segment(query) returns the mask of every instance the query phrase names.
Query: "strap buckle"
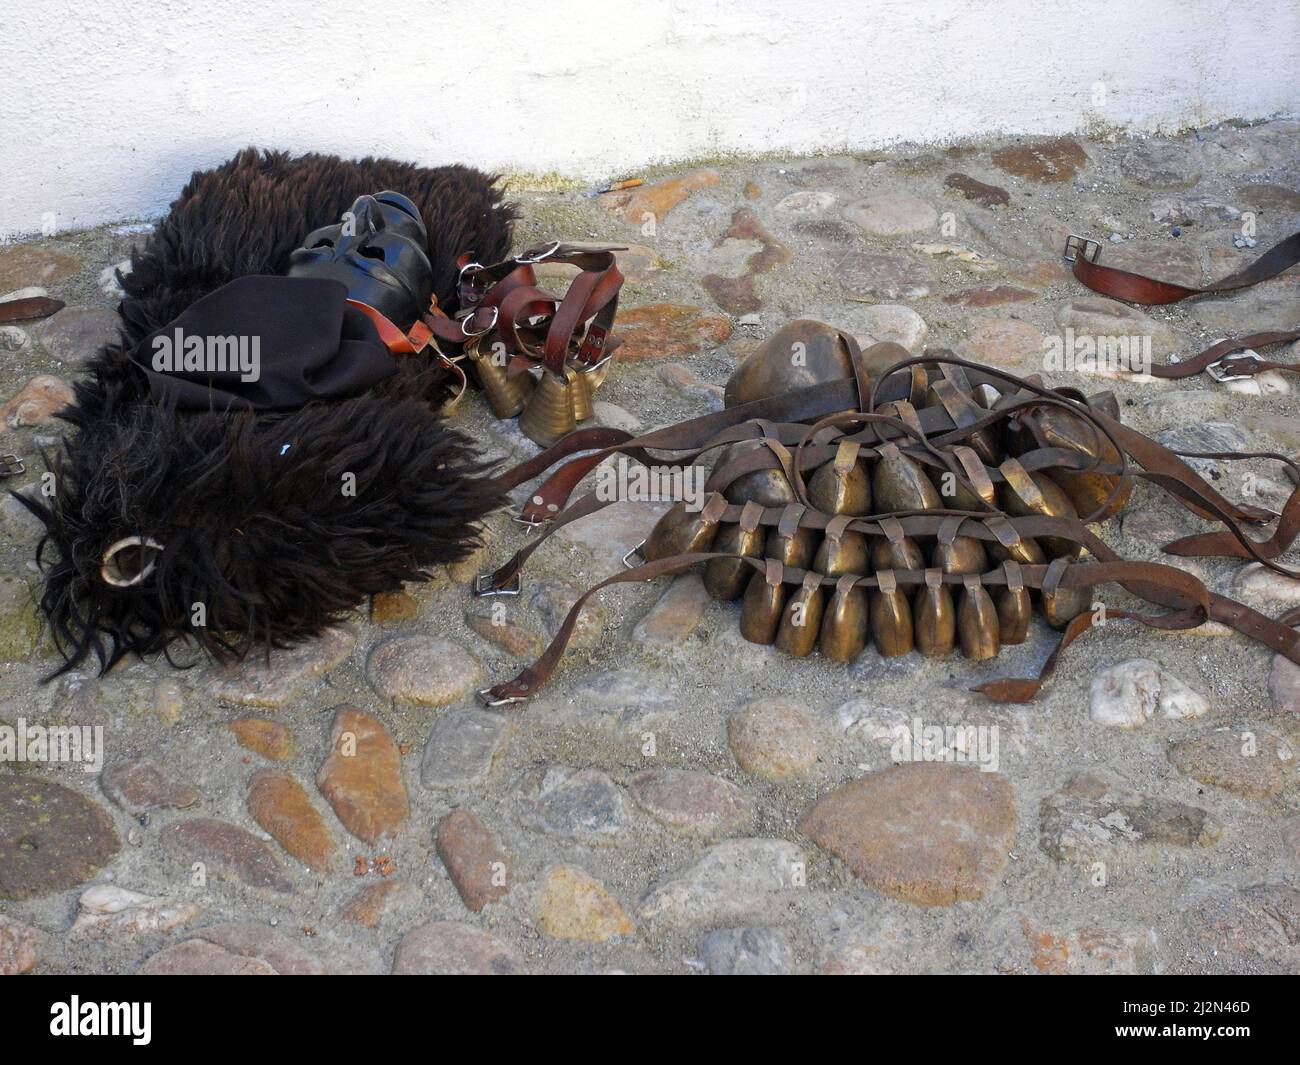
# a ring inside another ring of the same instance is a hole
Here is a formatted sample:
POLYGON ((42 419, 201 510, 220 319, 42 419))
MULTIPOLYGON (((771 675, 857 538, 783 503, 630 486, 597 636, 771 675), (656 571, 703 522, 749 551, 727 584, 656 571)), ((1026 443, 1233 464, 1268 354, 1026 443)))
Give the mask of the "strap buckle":
POLYGON ((1246 372, 1234 373, 1226 366, 1236 361, 1253 361, 1257 363, 1263 362, 1262 356, 1252 350, 1225 356, 1206 367, 1205 371, 1211 378, 1220 383, 1251 378, 1256 375, 1252 372, 1246 372))
POLYGON ((1077 256, 1081 254, 1085 261, 1097 263, 1102 245, 1098 241, 1073 234, 1069 234, 1066 241, 1063 256, 1066 261, 1072 263, 1076 261, 1077 256))
POLYGON ((534 265, 542 262, 556 254, 561 246, 562 241, 554 240, 544 250, 537 254, 517 257, 515 261, 518 265, 534 265))
POLYGON ((527 530, 529 536, 535 530, 548 524, 552 519, 547 518, 533 519, 519 515, 511 515, 511 520, 517 524, 524 526, 527 530))
POLYGON ((626 569, 631 569, 635 568, 637 564, 630 561, 634 556, 638 556, 644 559, 644 556, 640 554, 647 541, 643 539, 622 556, 622 563, 626 569))
POLYGON ((0 456, 0 477, 5 477, 18 475, 26 472, 25 464, 19 456, 15 454, 4 454, 0 456))
POLYGON ((514 695, 501 697, 493 696, 493 688, 485 688, 476 691, 476 698, 481 705, 488 708, 492 708, 526 701, 526 697, 514 695))
POLYGON ((477 261, 471 261, 460 267, 457 280, 459 284, 463 282, 465 274, 472 270, 482 270, 485 265, 477 261))
POLYGON ((471 331, 466 328, 467 324, 473 319, 473 312, 460 320, 460 326, 462 334, 467 340, 472 338, 484 336, 495 328, 499 319, 499 308, 494 305, 489 308, 491 312, 491 322, 481 330, 471 331))
POLYGON ((475 597, 508 596, 514 596, 520 594, 521 588, 521 573, 517 571, 511 580, 502 586, 498 587, 493 584, 494 573, 490 572, 477 575, 472 586, 472 592, 475 597))

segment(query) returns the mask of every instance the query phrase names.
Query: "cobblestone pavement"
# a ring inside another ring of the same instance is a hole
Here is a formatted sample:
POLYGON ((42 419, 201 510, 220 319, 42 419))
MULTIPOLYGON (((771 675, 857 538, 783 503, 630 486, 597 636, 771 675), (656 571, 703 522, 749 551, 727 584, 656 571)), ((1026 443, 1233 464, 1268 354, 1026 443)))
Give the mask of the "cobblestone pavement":
MULTIPOLYGON (((392 596, 318 643, 230 669, 134 662, 101 679, 83 672, 40 684, 56 661, 30 606, 37 528, 10 498, 0 505, 0 720, 103 727, 103 766, 0 764, 0 971, 150 972, 1247 972, 1300 970, 1300 803, 1293 752, 1300 737, 1300 669, 1215 627, 1168 636, 1115 621, 1077 643, 1044 693, 1027 706, 995 706, 968 690, 978 679, 1037 670, 1051 642, 1045 627, 992 663, 864 656, 844 667, 743 642, 735 606, 706 599, 696 576, 604 591, 552 685, 531 703, 490 712, 474 705, 473 688, 512 675, 548 637, 577 593, 616 569, 659 511, 621 503, 551 539, 532 561, 519 598, 475 601, 467 589, 473 571, 512 554, 525 534, 503 514, 491 520, 484 557, 392 596), (897 731, 956 725, 921 761, 897 731)), ((523 190, 519 244, 550 237, 626 242, 622 360, 596 405, 604 423, 647 428, 716 409, 729 372, 787 320, 808 316, 919 351, 927 344, 1024 373, 1044 370, 1044 339, 1064 332, 1150 336, 1154 359, 1194 352, 1225 333, 1296 327, 1300 288, 1296 271, 1241 294, 1141 312, 1084 292, 1060 266, 1067 231, 1100 238, 1106 262, 1180 281, 1224 276, 1300 223, 1300 123, 1280 121, 1159 140, 1029 140, 833 157, 718 162, 648 174, 648 188, 599 198, 523 190)), ((58 441, 49 413, 112 324, 112 267, 126 258, 142 227, 113 226, 0 248, 0 294, 37 286, 69 304, 48 322, 0 329, 1 448, 28 460, 12 487, 38 491, 39 448, 58 441)), ((1300 411, 1283 375, 1231 388, 1200 377, 1173 384, 1047 372, 1049 383, 1116 390, 1125 422, 1186 446, 1300 451, 1300 411)), ((1155 544, 1195 530, 1198 522, 1145 487, 1099 533, 1128 557, 1156 560, 1155 544)), ((1275 615, 1300 601, 1300 584, 1225 559, 1181 562, 1212 586, 1275 615)), ((1225 494, 1276 507, 1291 487, 1276 463, 1208 464, 1225 494)), ((532 454, 533 446, 473 397, 456 418, 504 463, 532 454)))

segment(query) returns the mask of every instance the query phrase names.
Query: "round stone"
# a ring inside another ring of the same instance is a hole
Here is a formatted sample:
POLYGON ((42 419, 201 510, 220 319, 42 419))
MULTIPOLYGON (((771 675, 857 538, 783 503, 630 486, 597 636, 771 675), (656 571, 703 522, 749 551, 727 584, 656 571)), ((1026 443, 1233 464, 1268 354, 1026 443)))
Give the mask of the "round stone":
POLYGON ((836 266, 836 277, 851 297, 871 297, 890 300, 922 298, 930 294, 930 276, 925 267, 915 260, 892 255, 860 252, 850 252, 836 266))
POLYGON ((1013 841, 1017 814, 1011 786, 1004 776, 948 763, 913 762, 895 766, 849 783, 821 799, 804 818, 801 827, 821 848, 844 861, 857 877, 891 897, 922 905, 946 905, 980 898, 997 885, 1013 841))
POLYGON ((816 759, 813 719, 805 708, 779 699, 754 702, 732 715, 728 723, 728 740, 737 764, 747 771, 772 780, 789 779, 807 770, 816 759))
POLYGON ((760 926, 749 927, 720 929, 708 934, 701 943, 701 959, 712 975, 785 975, 791 970, 792 952, 786 937, 777 930, 760 926))
POLYGON ((472 926, 463 923, 442 921, 424 925, 407 934, 398 945, 392 969, 393 975, 511 975, 523 971, 523 960, 515 948, 472 926))
POLYGON ((68 365, 79 366, 98 354, 105 344, 118 341, 120 322, 115 311, 100 307, 66 307, 49 318, 37 331, 37 339, 47 352, 57 360, 68 365))
POLYGON ((20 975, 30 971, 37 964, 39 939, 38 930, 0 914, 0 975, 20 975))
POLYGON ((1008 318, 985 317, 972 320, 967 336, 957 344, 957 353, 966 359, 1001 366, 1041 369, 1045 361, 1046 339, 1040 331, 1028 322, 1008 318))
POLYGON ((856 201, 846 206, 843 212, 845 218, 858 226, 868 234, 878 236, 891 236, 927 230, 933 227, 938 219, 938 213, 934 207, 918 197, 905 193, 885 193, 856 201))
POLYGON ((482 676, 480 661, 462 646, 450 640, 424 635, 401 636, 382 643, 372 649, 366 665, 367 676, 374 690, 383 697, 401 702, 435 706, 447 705, 465 695, 482 676))
POLYGON ((0 251, 0 293, 26 286, 47 285, 57 282, 78 272, 81 268, 81 260, 74 254, 28 244, 16 244, 0 251))
POLYGON ((109 815, 99 805, 57 783, 25 775, 0 777, 0 899, 28 899, 75 887, 93 877, 121 848, 121 841, 109 815))
POLYGON ((1276 733, 1250 725, 1244 725, 1176 742, 1169 747, 1169 759, 1177 768, 1202 783, 1217 786, 1250 798, 1260 799, 1281 792, 1295 777, 1296 756, 1289 743, 1276 733))
POLYGON ((754 818, 754 805, 752 799, 734 783, 702 772, 667 767, 646 770, 633 776, 628 783, 629 792, 637 804, 662 823, 708 837, 724 836, 750 828, 754 818))
POLYGON ((600 883, 580 869, 562 866, 550 870, 545 877, 535 903, 535 916, 539 929, 552 938, 593 942, 604 942, 616 936, 631 934, 633 925, 623 908, 600 883))

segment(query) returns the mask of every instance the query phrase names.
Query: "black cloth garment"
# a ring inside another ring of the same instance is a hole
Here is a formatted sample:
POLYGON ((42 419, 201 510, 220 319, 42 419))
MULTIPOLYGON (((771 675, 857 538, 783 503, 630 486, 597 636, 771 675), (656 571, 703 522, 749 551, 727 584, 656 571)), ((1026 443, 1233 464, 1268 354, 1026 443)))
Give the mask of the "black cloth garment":
POLYGON ((397 371, 397 365, 367 315, 347 304, 347 288, 337 280, 263 275, 240 277, 192 304, 172 322, 145 337, 131 352, 131 360, 147 377, 151 394, 184 410, 286 410, 299 408, 310 402, 336 400, 361 394, 397 371))

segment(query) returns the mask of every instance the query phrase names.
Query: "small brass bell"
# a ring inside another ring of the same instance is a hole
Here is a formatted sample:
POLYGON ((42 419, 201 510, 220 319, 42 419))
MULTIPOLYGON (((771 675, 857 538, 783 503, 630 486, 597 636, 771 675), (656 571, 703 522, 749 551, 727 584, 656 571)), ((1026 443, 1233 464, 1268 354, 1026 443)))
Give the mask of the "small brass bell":
MULTIPOLYGON (((759 523, 763 508, 753 502, 745 504, 737 524, 728 524, 721 527, 711 547, 711 551, 747 557, 761 557, 766 539, 766 531, 759 523)), ((725 600, 735 600, 743 594, 747 583, 755 571, 742 557, 713 559, 706 564, 703 577, 705 588, 713 598, 725 600)))
POLYGON ((898 587, 896 577, 892 571, 881 571, 876 574, 878 588, 870 594, 869 601, 870 626, 879 654, 883 657, 895 657, 911 653, 914 645, 914 633, 911 609, 907 598, 898 587))
POLYGON ((467 351, 473 369, 494 414, 502 420, 518 416, 525 408, 534 388, 534 381, 530 374, 523 372, 510 376, 507 371, 507 366, 498 362, 494 354, 486 354, 475 347, 467 351))
MULTIPOLYGON (((1041 473, 1027 471, 1015 458, 1008 458, 999 467, 1005 479, 999 490, 999 498, 1003 508, 1008 514, 1020 516, 1036 515, 1078 520, 1078 513, 1070 499, 1058 485, 1041 473)), ((1077 541, 1064 537, 1041 537, 1041 546, 1053 557, 1075 557, 1082 547, 1077 541)))
POLYGON ((1042 565, 1046 563, 1046 556, 1036 540, 1029 538, 1019 538, 1015 542, 1005 545, 995 540, 986 544, 986 553, 995 561, 1011 560, 1026 565, 1042 565))
POLYGON ((576 428, 577 421, 574 403, 574 395, 576 371, 566 367, 562 376, 545 368, 518 421, 521 432, 546 449, 576 428))
POLYGON ((782 615, 775 641, 778 648, 795 657, 804 657, 810 654, 817 645, 822 620, 824 597, 820 575, 808 572, 799 590, 790 599, 782 615))
POLYGON ((1022 644, 1027 637, 1032 611, 1032 602, 1028 591, 1024 585, 1019 566, 1016 562, 1008 560, 1004 562, 1007 584, 993 595, 999 621, 999 636, 1002 645, 1022 644))
POLYGON ((957 610, 957 629, 963 655, 973 661, 982 661, 996 656, 1000 649, 1000 620, 991 598, 976 576, 970 575, 965 578, 957 610))
MULTIPOLYGON (((1070 448, 1094 459, 1100 454, 1105 462, 1119 465, 1120 455, 1108 438, 1078 415, 1060 408, 1036 410, 1027 415, 1028 423, 1018 418, 1014 438, 1020 452, 1039 447, 1070 448)), ((1105 520, 1126 506, 1135 482, 1131 476, 1120 486, 1120 475, 1085 471, 1054 469, 1048 474, 1068 495, 1080 516, 1091 515, 1104 507, 1095 520, 1105 520), (1107 505, 1107 497, 1118 484, 1120 488, 1111 504, 1107 505)))
POLYGON ((871 547, 871 566, 873 570, 920 570, 925 568, 924 557, 917 543, 913 539, 902 536, 902 528, 896 519, 882 519, 881 526, 894 532, 894 537, 874 538, 871 547), (893 522, 894 526, 890 529, 886 522, 893 522))
POLYGON ((867 537, 862 533, 845 528, 851 519, 846 515, 838 515, 828 523, 825 534, 812 563, 812 568, 822 574, 837 577, 847 573, 866 574, 868 559, 867 537))
POLYGON ((841 441, 833 460, 817 469, 807 484, 807 497, 812 507, 826 514, 865 515, 871 512, 871 487, 869 470, 858 459, 860 444, 849 441, 841 441))
POLYGON ((718 493, 713 493, 699 511, 689 511, 685 501, 679 501, 659 519, 642 549, 642 557, 648 562, 683 554, 709 551, 718 530, 720 518, 726 507, 726 500, 718 493))
POLYGON ((879 447, 879 458, 875 465, 872 480, 872 493, 876 510, 882 513, 944 509, 941 497, 920 463, 901 452, 894 443, 885 443, 879 447))
POLYGON ((774 507, 787 505, 795 500, 794 490, 769 448, 759 440, 745 440, 731 445, 722 452, 715 467, 715 474, 726 466, 751 452, 760 451, 774 459, 771 468, 756 469, 741 474, 723 489, 728 501, 737 504, 753 501, 764 507, 774 507))
POLYGON ((851 574, 840 578, 822 616, 819 649, 823 656, 835 662, 847 662, 857 657, 868 643, 868 608, 866 591, 863 587, 853 584, 856 578, 851 574))
POLYGON ((960 575, 983 573, 988 564, 986 552, 981 541, 972 537, 952 535, 960 521, 956 521, 950 526, 945 526, 938 537, 933 556, 932 565, 940 569, 942 573, 960 575))
POLYGON ((783 568, 779 562, 769 560, 764 570, 754 573, 744 595, 739 624, 740 633, 745 640, 759 644, 773 644, 783 613, 786 595, 783 583, 783 568))
POLYGON ((786 506, 778 525, 768 530, 763 553, 765 557, 778 560, 788 569, 806 569, 810 567, 820 542, 819 534, 815 529, 797 525, 805 509, 801 504, 793 503, 786 506))
POLYGON ((913 605, 913 612, 916 648, 924 655, 931 657, 942 657, 951 652, 955 645, 956 635, 956 615, 951 592, 943 582, 940 570, 932 568, 925 571, 925 584, 917 591, 913 605))
MULTIPOLYGON (((1049 625, 1055 629, 1062 630, 1077 616, 1091 607, 1091 593, 1089 588, 1084 587, 1066 588, 1056 585, 1053 591, 1043 590, 1041 594, 1043 613, 1049 625)), ((1044 582, 1045 588, 1050 586, 1051 568, 1044 582)), ((1061 564, 1058 560, 1054 565, 1061 564)))

